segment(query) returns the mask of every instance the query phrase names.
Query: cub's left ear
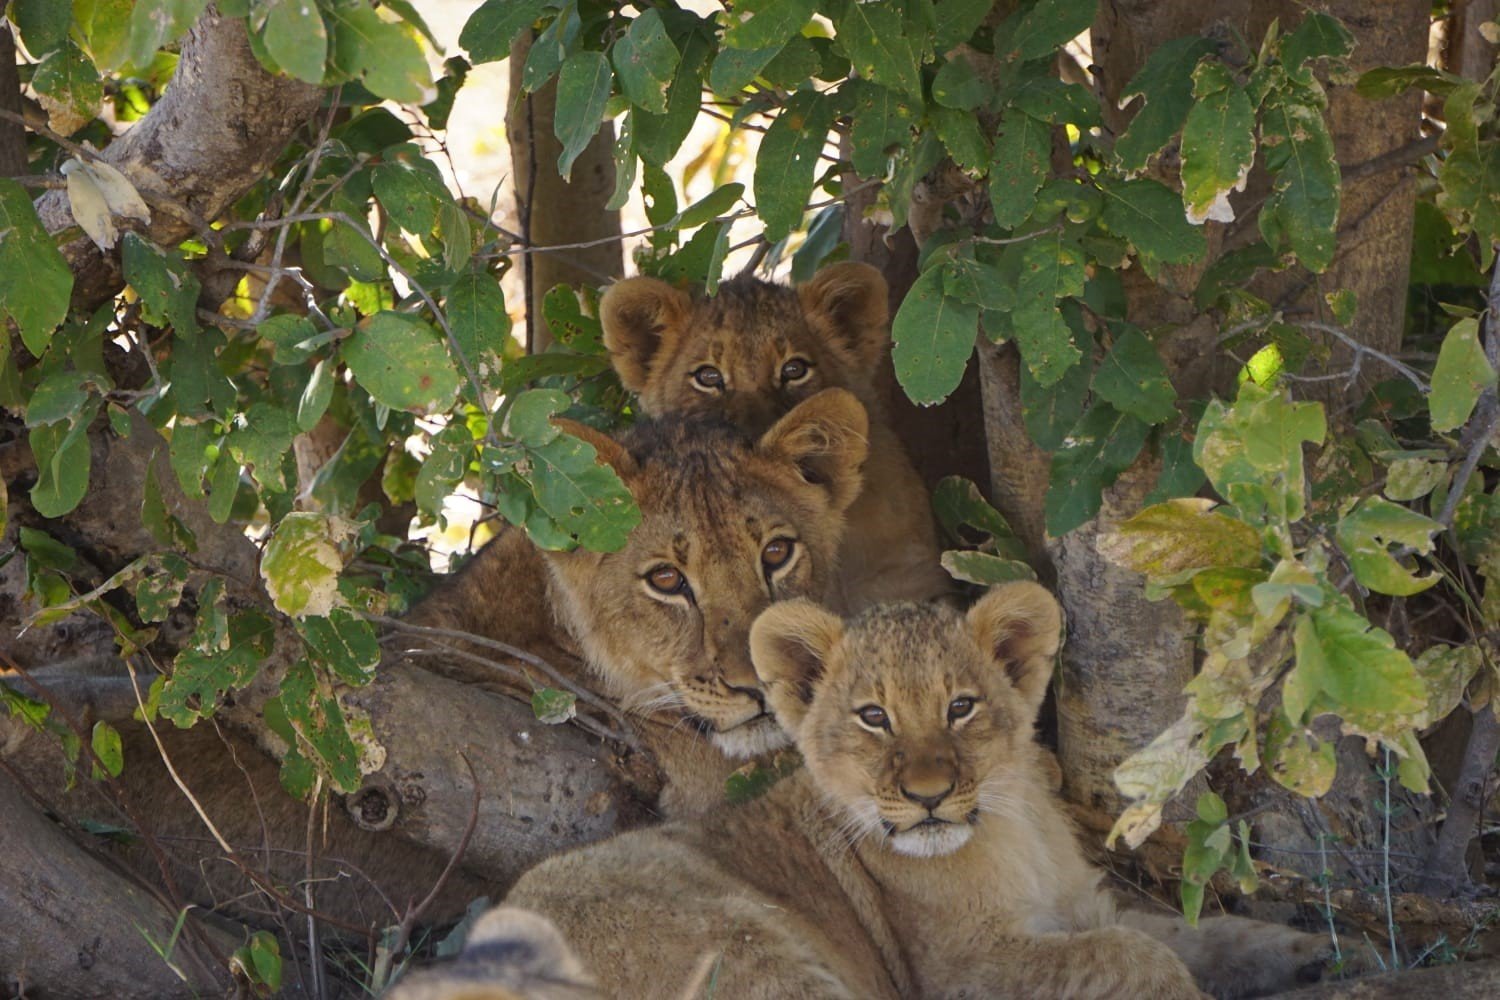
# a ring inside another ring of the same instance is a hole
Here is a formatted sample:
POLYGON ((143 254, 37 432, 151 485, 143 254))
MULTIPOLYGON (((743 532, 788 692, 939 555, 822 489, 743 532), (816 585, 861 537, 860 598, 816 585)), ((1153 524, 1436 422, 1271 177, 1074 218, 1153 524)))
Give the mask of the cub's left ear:
POLYGON ((852 393, 840 388, 830 388, 815 394, 793 408, 764 433, 757 443, 755 451, 769 458, 795 465, 803 480, 828 490, 833 506, 840 511, 845 510, 859 494, 863 484, 860 470, 868 454, 868 418, 864 407, 852 393))
POLYGON ((645 388, 653 362, 660 350, 677 335, 686 323, 692 311, 692 301, 689 295, 658 279, 647 277, 636 277, 616 282, 606 291, 600 302, 600 316, 604 343, 623 386, 638 394, 645 388))
POLYGON ((804 313, 813 327, 827 340, 851 353, 861 369, 867 373, 873 371, 889 348, 890 336, 887 327, 889 312, 887 284, 881 272, 867 263, 843 262, 825 267, 797 289, 804 313))
POLYGON ((799 598, 771 604, 753 623, 749 638, 752 662, 766 692, 769 705, 782 728, 795 737, 826 671, 828 657, 843 635, 843 624, 840 618, 810 600, 799 598))
POLYGON ((994 587, 969 610, 967 620, 970 632, 983 653, 1005 672, 1033 715, 1040 707, 1053 671, 1055 658, 1061 644, 1062 610, 1056 599, 1043 586, 1030 582, 1015 582, 994 587))

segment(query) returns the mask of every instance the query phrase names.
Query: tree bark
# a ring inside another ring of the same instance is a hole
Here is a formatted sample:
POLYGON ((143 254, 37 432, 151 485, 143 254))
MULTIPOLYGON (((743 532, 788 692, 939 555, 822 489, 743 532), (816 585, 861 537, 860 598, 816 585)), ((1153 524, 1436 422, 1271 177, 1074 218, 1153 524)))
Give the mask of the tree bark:
POLYGON ((555 133, 556 79, 529 95, 522 86, 521 75, 531 45, 528 32, 514 45, 510 58, 510 107, 506 121, 518 214, 527 248, 560 248, 524 254, 528 352, 539 353, 552 343, 552 335, 540 308, 545 295, 554 285, 603 286, 624 274, 619 212, 605 209, 616 184, 613 158, 614 126, 607 120, 572 166, 570 179, 564 179, 556 168, 562 147, 555 133))
MULTIPOLYGON (((5 932, 0 935, 0 988, 17 996, 43 995, 50 998, 176 998, 224 992, 228 979, 225 968, 189 934, 182 934, 170 956, 185 977, 180 979, 148 943, 148 938, 164 947, 172 937, 177 915, 140 886, 82 850, 54 824, 44 819, 6 777, 0 777, 0 815, 5 817, 5 850, 0 853, 0 912, 6 913, 5 932)), ((237 937, 190 918, 223 957, 239 945, 237 937)))
MULTIPOLYGON (((103 158, 134 182, 153 211, 145 235, 157 244, 172 246, 186 238, 200 221, 215 219, 257 182, 318 107, 325 93, 321 88, 265 72, 250 49, 243 18, 221 17, 212 7, 195 24, 182 43, 181 57, 171 84, 149 113, 103 151, 103 158)), ((89 312, 124 287, 117 254, 101 252, 86 236, 79 235, 61 248, 75 276, 73 307, 89 312)), ((48 191, 35 204, 44 226, 55 235, 74 224, 65 191, 48 191)))
MULTIPOLYGON (((0 15, 0 109, 17 114, 22 113, 22 106, 15 35, 8 20, 0 15)), ((15 177, 28 173, 27 143, 24 129, 14 122, 0 120, 0 177, 15 177)))

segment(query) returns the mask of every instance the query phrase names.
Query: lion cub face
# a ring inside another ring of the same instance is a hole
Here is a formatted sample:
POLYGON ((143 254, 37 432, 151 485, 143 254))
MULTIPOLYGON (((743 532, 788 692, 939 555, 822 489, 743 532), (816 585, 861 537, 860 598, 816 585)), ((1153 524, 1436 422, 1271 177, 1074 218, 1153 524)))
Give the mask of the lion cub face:
POLYGON ((879 272, 866 264, 842 263, 823 268, 810 281, 794 289, 747 278, 723 283, 714 298, 697 300, 658 279, 640 277, 618 282, 605 293, 600 310, 605 342, 623 384, 638 395, 647 413, 716 412, 754 433, 763 430, 798 403, 827 387, 848 388, 869 404, 874 370, 889 347, 887 285, 879 272))
POLYGON ((772 602, 795 597, 822 597, 832 581, 845 510, 861 488, 859 469, 866 455, 867 421, 863 407, 850 393, 835 389, 813 396, 754 438, 719 419, 681 419, 640 423, 620 443, 576 424, 566 429, 590 442, 618 473, 638 503, 643 518, 621 551, 550 553, 547 560, 574 632, 616 698, 637 709, 681 708, 730 756, 749 756, 786 744, 785 734, 769 714, 748 651, 749 624, 772 602))
POLYGON ((1059 647, 1061 612, 1055 598, 1035 583, 1016 583, 995 588, 965 615, 941 605, 895 604, 876 607, 847 623, 807 600, 772 607, 755 622, 751 635, 752 655, 773 710, 801 751, 816 786, 841 811, 852 838, 877 837, 897 853, 920 857, 948 854, 963 846, 988 814, 1005 814, 1019 808, 1018 783, 1038 781, 1031 730, 1059 647))

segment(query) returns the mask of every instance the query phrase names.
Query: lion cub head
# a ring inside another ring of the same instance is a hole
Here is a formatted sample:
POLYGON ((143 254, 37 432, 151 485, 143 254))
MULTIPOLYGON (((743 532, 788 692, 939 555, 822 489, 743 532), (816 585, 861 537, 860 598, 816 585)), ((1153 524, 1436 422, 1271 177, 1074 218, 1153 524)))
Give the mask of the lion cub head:
POLYGON ((613 553, 549 553, 548 564, 570 628, 614 696, 635 709, 680 708, 696 720, 725 754, 747 757, 785 744, 786 737, 767 710, 749 654, 748 625, 772 602, 795 597, 823 597, 832 585, 845 510, 860 490, 868 427, 864 408, 852 394, 834 388, 807 399, 755 438, 716 417, 641 422, 618 442, 588 428, 566 422, 568 431, 590 442, 627 485, 643 515, 623 549, 613 553))
POLYGON ((713 411, 752 431, 761 431, 800 402, 829 386, 851 389, 868 406, 873 404, 872 376, 889 345, 887 287, 880 272, 866 264, 840 263, 821 269, 808 283, 792 288, 743 277, 721 284, 715 297, 695 300, 685 292, 654 278, 638 277, 616 283, 604 294, 600 309, 605 343, 624 386, 637 394, 648 414, 713 411))
POLYGON ((963 846, 988 814, 1005 814, 1019 809, 1021 784, 1040 782, 1032 731, 1060 643, 1061 611, 1054 597, 1035 583, 1014 583, 994 588, 965 615, 940 604, 893 604, 873 608, 847 623, 808 600, 789 602, 767 609, 751 628, 751 653, 774 713, 792 735, 819 790, 842 813, 847 828, 857 838, 876 836, 897 853, 921 857, 949 854, 963 846))

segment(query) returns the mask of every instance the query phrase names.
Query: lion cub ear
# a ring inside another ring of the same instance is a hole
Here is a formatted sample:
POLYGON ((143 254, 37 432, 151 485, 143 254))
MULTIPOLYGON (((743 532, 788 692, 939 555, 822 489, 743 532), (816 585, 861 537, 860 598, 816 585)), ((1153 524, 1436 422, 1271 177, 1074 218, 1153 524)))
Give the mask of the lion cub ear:
POLYGON ((691 314, 692 300, 686 293, 658 279, 647 277, 637 277, 617 282, 606 291, 600 302, 600 317, 604 341, 614 367, 625 387, 639 394, 646 385, 652 361, 665 341, 678 333, 691 314))
POLYGON ((887 327, 889 312, 887 283, 879 270, 865 263, 844 262, 825 267, 797 289, 804 312, 815 329, 851 353, 863 371, 872 372, 889 348, 890 336, 887 327))
POLYGON ((811 600, 799 598, 771 604, 753 623, 749 639, 752 662, 766 692, 769 706, 783 729, 795 736, 814 698, 817 687, 825 675, 828 656, 843 636, 843 623, 839 618, 811 600))
POLYGON ((579 439, 593 447, 597 454, 597 460, 611 466, 622 480, 628 480, 637 470, 636 462, 625 446, 597 429, 570 419, 561 417, 551 417, 550 424, 567 434, 579 439))
POLYGON ((761 436, 756 446, 756 452, 772 459, 794 464, 804 480, 827 490, 836 509, 842 512, 855 500, 863 486, 860 470, 868 454, 868 417, 863 406, 853 394, 841 388, 829 388, 811 396, 788 412, 761 436))
POLYGON ((1056 599, 1043 586, 1030 582, 1015 582, 994 587, 969 610, 967 620, 970 632, 983 653, 1004 671, 1032 714, 1038 710, 1045 695, 1061 642, 1062 610, 1056 599))

